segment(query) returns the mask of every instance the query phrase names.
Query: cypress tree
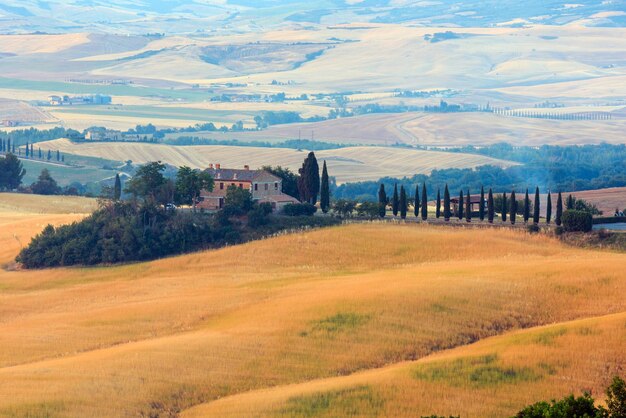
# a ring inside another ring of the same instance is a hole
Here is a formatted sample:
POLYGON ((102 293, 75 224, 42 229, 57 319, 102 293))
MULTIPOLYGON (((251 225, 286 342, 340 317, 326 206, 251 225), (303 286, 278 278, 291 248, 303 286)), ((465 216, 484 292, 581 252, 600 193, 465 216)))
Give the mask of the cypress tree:
POLYGON ((466 222, 471 222, 472 215, 471 206, 471 199, 469 189, 467 192, 465 204, 466 205, 465 208, 466 222))
POLYGON ((379 208, 379 215, 382 219, 386 216, 386 210, 388 201, 387 200, 387 196, 385 191, 384 184, 381 184, 379 188, 378 196, 379 208))
POLYGON ((35 158, 34 150, 34 146, 31 142, 31 146, 30 153, 31 158, 35 158))
POLYGON ((26 144, 26 158, 28 158, 30 154, 30 149, 28 141, 26 144))
POLYGON ((517 209, 517 204, 515 191, 513 190, 511 194, 510 203, 510 221, 512 225, 515 225, 516 221, 517 209))
POLYGON ((551 194, 552 193, 548 192, 547 200, 546 213, 546 223, 549 224, 551 223, 552 209, 551 194))
POLYGON ((567 210, 573 210, 574 208, 575 203, 574 202, 574 197, 570 194, 567 199, 567 206, 566 204, 567 210))
POLYGON ((537 187, 536 186, 535 199, 534 205, 533 222, 536 226, 537 225, 539 224, 540 214, 540 201, 539 188, 537 187))
POLYGON ((524 203, 524 211, 523 215, 524 223, 527 223, 529 219, 530 215, 530 201, 528 192, 528 188, 526 188, 525 198, 524 203))
POLYGON ((121 196, 121 180, 119 174, 120 173, 117 173, 115 178, 114 189, 114 200, 119 200, 121 196))
POLYGON ((47 156, 47 160, 50 161, 52 157, 52 155, 51 150, 48 150, 47 156))
POLYGON ((396 216, 398 215, 399 205, 399 199, 397 187, 397 184, 394 184, 394 190, 392 198, 392 207, 393 215, 396 216))
POLYGON ((419 184, 417 184, 415 190, 414 209, 414 213, 415 217, 418 217, 420 212, 419 213, 420 205, 419 186, 419 184))
POLYGON ((489 223, 493 223, 495 215, 494 200, 492 190, 490 187, 488 194, 487 208, 488 210, 488 221, 489 223))
POLYGON ((326 162, 324 160, 321 180, 320 199, 320 207, 323 213, 327 213, 330 207, 330 198, 329 179, 326 162))
POLYGON ((303 201, 315 205, 320 191, 320 183, 319 166, 316 158, 314 152, 310 152, 304 161, 302 166, 299 170, 298 188, 301 201, 303 201))
POLYGON ((5 140, 0 138, 0 152, 5 152, 5 140))
POLYGON ((400 195, 400 203, 399 201, 400 209, 400 215, 402 219, 405 219, 407 214, 408 205, 406 193, 404 186, 401 186, 400 195))
POLYGON ((462 220, 464 216, 463 205, 464 199, 463 192, 461 189, 459 196, 458 208, 457 213, 458 211, 458 216, 459 220, 462 220))
POLYGON ((485 187, 481 186, 480 198, 479 207, 479 215, 480 221, 484 221, 485 216, 485 199, 484 188, 485 187))
POLYGON ((56 158, 57 162, 60 162, 60 152, 58 149, 56 152, 56 158))
POLYGON ((5 152, 8 153, 10 152, 11 148, 11 140, 12 139, 8 138, 5 146, 5 152))
POLYGON ((38 148, 38 158, 41 159, 42 159, 42 153, 41 148, 38 148))
POLYGON ((428 212, 427 195, 427 191, 425 183, 423 183, 421 201, 422 199, 421 206, 421 216, 423 221, 426 221, 428 217, 428 212))
POLYGON ((441 215, 441 202, 440 193, 440 189, 437 190, 436 205, 436 218, 439 219, 441 215))
POLYGON ((16 150, 16 145, 14 140, 13 142, 11 151, 15 156, 16 150))
POLYGON ((563 205, 561 192, 558 193, 556 208, 555 223, 557 226, 561 226, 562 220, 563 205))
POLYGON ((506 222, 507 218, 507 197, 506 193, 503 193, 502 195, 502 199, 501 216, 502 222, 506 222))
POLYGON ((447 223, 450 219, 451 215, 450 204, 450 196, 447 184, 445 185, 444 194, 444 218, 447 223))

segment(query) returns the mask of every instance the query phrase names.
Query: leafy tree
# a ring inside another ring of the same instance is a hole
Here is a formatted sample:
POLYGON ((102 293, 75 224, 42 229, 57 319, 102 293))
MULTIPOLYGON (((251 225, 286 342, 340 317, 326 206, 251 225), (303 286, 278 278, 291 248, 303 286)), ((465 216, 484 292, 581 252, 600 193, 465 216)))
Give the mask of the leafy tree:
POLYGON ((447 183, 445 186, 444 193, 444 218, 446 222, 450 220, 451 215, 450 200, 450 196, 448 188, 448 187, 447 183))
POLYGON ((116 174, 114 186, 113 199, 116 201, 120 199, 121 197, 121 189, 122 191, 121 184, 121 180, 118 172, 116 174))
MULTIPOLYGON (((124 191, 131 194, 136 197, 142 198, 145 200, 149 200, 156 201, 162 189, 166 183, 166 180, 162 173, 165 170, 166 166, 159 161, 157 162, 149 162, 139 168, 134 176, 130 180, 126 182, 126 187, 124 191)), ((160 202, 164 204, 168 202, 160 202)))
POLYGON ((363 202, 357 206, 356 210, 358 215, 362 217, 367 217, 370 221, 379 216, 379 204, 372 202, 363 202))
POLYGON ((261 169, 270 173, 282 179, 282 189, 283 193, 293 197, 299 197, 299 190, 298 188, 299 178, 298 174, 292 172, 290 169, 279 166, 274 167, 270 166, 263 166, 261 169))
POLYGON ((516 195, 514 189, 511 194, 510 201, 510 206, 509 210, 510 216, 510 221, 513 226, 516 222, 517 208, 518 210, 517 205, 518 203, 516 199, 516 195))
POLYGON ((408 207, 408 203, 406 193, 404 186, 401 186, 400 193, 400 198, 399 205, 400 215, 402 219, 405 219, 407 214, 408 207))
POLYGON ((485 197, 484 188, 481 184, 480 200, 479 205, 479 215, 480 221, 484 221, 485 215, 485 197))
POLYGON ((440 189, 437 190, 436 203, 436 218, 439 219, 441 215, 441 204, 440 189))
POLYGON ((178 169, 175 185, 177 200, 178 203, 189 205, 191 204, 195 212, 197 202, 202 190, 212 191, 214 186, 214 181, 212 177, 208 172, 191 169, 190 167, 183 166, 178 169))
POLYGON ((397 187, 397 184, 394 185, 394 190, 392 200, 392 207, 393 215, 396 216, 398 215, 399 207, 399 199, 397 187))
POLYGON ((35 194, 48 195, 54 195, 59 194, 61 190, 58 186, 56 181, 52 177, 47 169, 43 169, 40 174, 37 181, 31 185, 31 189, 35 194))
POLYGON ((558 193, 556 208, 555 223, 557 226, 561 226, 562 220, 563 207, 562 196, 561 192, 558 193))
POLYGON ((528 188, 526 190, 524 202, 524 211, 523 213, 524 223, 527 223, 530 217, 530 201, 529 197, 528 188))
POLYGON ((546 213, 546 223, 549 224, 551 223, 552 211, 552 207, 551 194, 552 193, 548 192, 547 200, 546 213))
POLYGON ((19 187, 26 172, 22 165, 21 161, 12 153, 8 153, 5 157, 0 157, 0 190, 13 190, 19 187))
POLYGON ((415 217, 418 217, 420 213, 420 201, 419 188, 419 184, 416 184, 415 192, 414 207, 414 213, 415 217))
POLYGON ((506 193, 503 193, 502 196, 501 212, 501 216, 502 222, 506 222, 507 218, 507 197, 506 193))
POLYGON ((459 196, 458 207, 457 209, 458 219, 461 220, 463 219, 464 215, 463 205, 464 199, 463 191, 461 189, 459 196))
POLYGON ((337 213, 343 217, 351 217, 353 212, 356 208, 357 204, 356 202, 351 200, 340 199, 334 202, 333 211, 337 213))
POLYGON ((610 418, 622 418, 626 417, 626 382, 618 376, 615 376, 612 381, 606 392, 607 397, 606 402, 610 418))
POLYGON ((465 204, 465 213, 467 223, 471 222, 472 217, 471 202, 471 196, 469 190, 467 192, 465 204))
POLYGON ((558 401, 554 400, 550 403, 546 402, 539 402, 525 408, 516 414, 514 418, 574 418, 578 417, 583 418, 601 418, 605 416, 603 411, 594 405, 594 399, 587 393, 582 396, 577 398, 571 395, 558 401))
POLYGON ((386 215, 386 210, 388 202, 384 184, 380 184, 378 195, 379 217, 383 219, 386 215))
POLYGON ((427 194, 426 183, 423 183, 422 190, 422 197, 421 195, 422 200, 421 205, 421 216, 423 221, 426 221, 428 217, 428 209, 427 194))
POLYGON ((540 218, 540 198, 539 189, 540 188, 536 187, 535 195, 535 199, 533 217, 533 224, 538 225, 540 218))
POLYGON ((320 206, 323 212, 323 213, 327 213, 330 208, 330 193, 329 178, 328 174, 326 161, 324 161, 323 165, 321 181, 320 202, 320 206))
POLYGON ((304 161, 302 167, 299 171, 300 176, 298 182, 298 188, 300 196, 300 200, 315 205, 317 202, 317 198, 320 191, 320 181, 319 166, 316 158, 314 152, 310 152, 304 161))
POLYGON ((241 216, 249 212, 253 207, 252 193, 246 189, 237 187, 236 185, 230 185, 227 189, 223 209, 224 215, 228 217, 237 216, 241 216))
POLYGON ((492 190, 491 188, 489 189, 487 206, 488 208, 488 222, 492 224, 495 216, 494 200, 492 190))

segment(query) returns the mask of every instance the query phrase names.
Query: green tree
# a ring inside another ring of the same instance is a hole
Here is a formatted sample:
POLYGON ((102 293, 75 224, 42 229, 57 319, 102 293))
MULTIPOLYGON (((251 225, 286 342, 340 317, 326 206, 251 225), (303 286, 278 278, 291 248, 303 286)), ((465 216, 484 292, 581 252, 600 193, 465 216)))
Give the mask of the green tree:
POLYGON ((575 202, 574 197, 570 194, 569 194, 567 199, 566 206, 567 210, 571 210, 575 209, 575 202))
POLYGON ((328 174, 326 161, 324 161, 323 165, 321 181, 320 200, 320 207, 323 213, 327 213, 330 208, 330 193, 329 178, 328 174))
POLYGON ((300 196, 300 200, 314 205, 317 203, 317 198, 320 191, 320 181, 319 166, 316 158, 314 152, 310 152, 304 161, 302 167, 299 171, 300 176, 298 180, 298 188, 300 196))
POLYGON ((47 169, 43 169, 40 174, 37 181, 31 185, 31 189, 35 194, 46 195, 55 195, 60 193, 60 187, 58 187, 57 183, 52 177, 47 169))
POLYGON ((533 217, 533 222, 536 226, 537 225, 539 224, 540 216, 540 198, 539 189, 540 188, 536 187, 535 196, 534 208, 533 217))
MULTIPOLYGON (((142 199, 147 200, 157 201, 157 197, 166 183, 166 180, 162 173, 166 168, 164 164, 159 161, 157 162, 150 162, 145 164, 139 168, 134 176, 130 180, 126 182, 126 187, 124 191, 142 199)), ((158 202, 161 203, 168 203, 166 202, 158 202)))
POLYGON ((122 191, 121 184, 121 180, 119 174, 120 173, 117 173, 115 178, 114 189, 113 198, 116 202, 117 201, 121 198, 121 189, 122 191))
POLYGON ((451 214, 450 200, 450 196, 448 188, 448 187, 447 183, 445 186, 444 193, 444 219, 447 223, 450 220, 451 214))
POLYGON ((481 184, 480 200, 479 205, 479 215, 480 221, 484 221, 485 215, 485 197, 484 188, 481 184))
POLYGON ((0 190, 13 190, 19 187, 26 172, 22 165, 21 161, 13 153, 9 153, 4 157, 0 157, 0 190))
POLYGON ((399 197, 397 188, 397 184, 394 185, 394 190, 392 200, 392 211, 394 216, 398 216, 399 206, 399 197))
POLYGON ((557 226, 561 226, 562 222, 563 205, 561 192, 558 193, 556 208, 555 223, 557 226))
POLYGON ((464 215, 463 205, 464 199, 463 191, 461 189, 459 196, 458 204, 457 207, 457 211, 458 219, 461 220, 463 219, 464 215))
POLYGON ((379 215, 380 218, 384 218, 386 215, 386 213, 388 201, 385 189, 384 184, 380 184, 378 195, 378 199, 379 215))
POLYGON ((610 418, 622 418, 626 417, 626 382, 616 375, 606 392, 607 397, 606 402, 610 418))
POLYGON ((29 158, 30 154, 30 149, 28 141, 26 144, 26 150, 25 152, 26 158, 29 158))
POLYGON ((422 189, 421 202, 421 216, 423 221, 426 221, 428 217, 428 209, 427 194, 426 183, 423 183, 422 189))
POLYGON ((471 222, 472 217, 471 202, 471 196, 469 190, 467 192, 465 203, 465 215, 467 223, 471 222))
POLYGON ((551 223, 552 211, 552 207, 551 194, 552 193, 548 192, 547 200, 546 213, 546 223, 549 224, 551 223))
POLYGON ((401 218, 404 219, 406 218, 408 207, 408 203, 406 193, 404 186, 401 186, 400 193, 399 207, 400 213, 401 218))
POLYGON ((493 223, 495 215, 494 200, 492 190, 491 188, 489 189, 487 206, 488 210, 488 221, 489 223, 493 223))
POLYGON ((419 188, 419 184, 416 184, 415 192, 414 207, 414 213, 415 217, 418 217, 420 213, 420 201, 419 188))
POLYGON ((185 166, 181 166, 177 173, 175 185, 176 193, 175 193, 177 202, 182 204, 191 205, 195 211, 198 198, 203 190, 212 191, 214 186, 214 181, 212 177, 208 172, 191 169, 190 167, 185 166))
POLYGON ((439 219, 441 215, 441 204, 440 189, 437 190, 436 203, 436 218, 439 219))
POLYGON ((507 197, 506 193, 503 193, 502 195, 501 212, 501 216, 502 222, 506 222, 507 218, 507 197))
POLYGON ((47 160, 50 161, 52 157, 52 154, 50 149, 49 148, 47 155, 47 160))
POLYGON ((59 162, 60 162, 61 158, 60 152, 58 149, 56 152, 56 161, 59 162))
POLYGON ((237 216, 241 216, 247 214, 253 207, 252 193, 248 189, 240 188, 235 185, 230 185, 227 189, 224 203, 223 212, 226 217, 237 216))
POLYGON ((510 206, 509 210, 510 216, 510 223, 514 226, 516 222, 517 208, 518 210, 517 205, 518 203, 516 199, 516 194, 514 190, 513 190, 511 194, 510 201, 510 206))
POLYGON ((524 210, 523 215, 524 223, 527 223, 530 217, 530 201, 529 197, 528 188, 526 190, 524 202, 524 210))

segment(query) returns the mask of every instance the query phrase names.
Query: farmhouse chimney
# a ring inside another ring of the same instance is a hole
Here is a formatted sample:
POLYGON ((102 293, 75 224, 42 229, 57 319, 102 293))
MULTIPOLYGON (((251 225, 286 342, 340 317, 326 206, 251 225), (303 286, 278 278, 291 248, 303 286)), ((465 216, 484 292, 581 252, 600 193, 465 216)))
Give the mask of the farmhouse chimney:
POLYGON ((248 171, 250 169, 249 165, 244 165, 244 170, 248 171))
POLYGON ((221 169, 221 164, 217 163, 218 164, 215 164, 216 169, 219 170, 221 169))
POLYGON ((213 163, 210 163, 209 165, 209 169, 213 169, 214 167, 213 163))

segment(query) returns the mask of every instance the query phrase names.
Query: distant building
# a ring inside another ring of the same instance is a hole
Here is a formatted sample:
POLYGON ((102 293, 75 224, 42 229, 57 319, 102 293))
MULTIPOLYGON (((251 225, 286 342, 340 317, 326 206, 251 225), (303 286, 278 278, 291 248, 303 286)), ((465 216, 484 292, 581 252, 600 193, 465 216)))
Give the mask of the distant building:
POLYGON ((280 211, 285 205, 293 203, 299 203, 299 200, 282 192, 282 179, 264 170, 250 170, 249 166, 244 166, 244 169, 224 169, 218 164, 214 165, 212 163, 206 171, 214 178, 214 190, 211 192, 204 191, 201 193, 200 200, 198 207, 210 210, 218 210, 224 206, 227 189, 231 186, 237 187, 251 191, 253 200, 262 203, 266 202, 271 204, 273 211, 280 211))
POLYGON ((92 141, 119 141, 123 140, 123 135, 121 131, 111 130, 103 128, 90 128, 85 131, 85 139, 92 141))
POLYGON ((66 95, 62 97, 56 95, 52 95, 48 97, 48 101, 51 106, 58 106, 81 105, 104 105, 111 104, 112 100, 111 96, 105 95, 98 94, 94 95, 80 96, 75 96, 71 97, 66 95))

